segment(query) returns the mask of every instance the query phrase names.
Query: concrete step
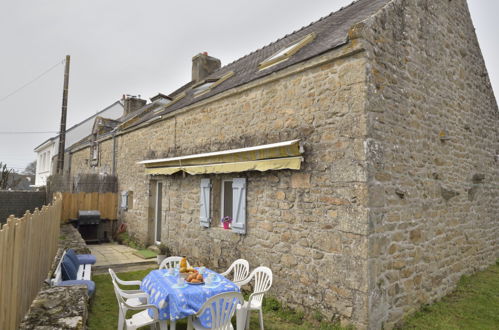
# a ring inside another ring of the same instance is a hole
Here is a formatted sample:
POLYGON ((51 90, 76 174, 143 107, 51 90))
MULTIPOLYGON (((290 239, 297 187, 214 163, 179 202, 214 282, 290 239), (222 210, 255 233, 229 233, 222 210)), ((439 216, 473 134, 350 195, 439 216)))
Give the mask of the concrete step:
POLYGON ((104 274, 108 274, 108 268, 112 269, 117 273, 121 273, 125 272, 141 270, 154 268, 158 268, 158 265, 156 259, 148 259, 140 262, 122 263, 118 264, 100 265, 92 266, 92 274, 95 275, 104 274))

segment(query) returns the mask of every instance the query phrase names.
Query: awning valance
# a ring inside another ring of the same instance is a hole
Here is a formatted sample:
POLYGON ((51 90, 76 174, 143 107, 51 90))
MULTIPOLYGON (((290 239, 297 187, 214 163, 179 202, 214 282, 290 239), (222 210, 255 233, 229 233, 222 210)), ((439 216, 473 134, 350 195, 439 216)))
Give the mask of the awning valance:
POLYGON ((292 169, 296 170, 300 169, 302 159, 301 155, 303 151, 300 146, 299 140, 292 140, 278 143, 238 149, 176 157, 161 159, 140 161, 139 164, 144 164, 146 168, 146 174, 157 175, 170 175, 180 171, 193 175, 198 174, 221 173, 228 173, 250 171, 262 171, 286 169, 292 169))

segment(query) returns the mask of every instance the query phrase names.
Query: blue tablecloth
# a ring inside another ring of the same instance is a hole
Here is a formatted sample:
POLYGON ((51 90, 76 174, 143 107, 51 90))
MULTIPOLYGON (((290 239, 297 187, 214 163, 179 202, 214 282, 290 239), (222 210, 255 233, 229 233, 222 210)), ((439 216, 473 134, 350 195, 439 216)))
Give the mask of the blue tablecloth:
MULTIPOLYGON (((152 270, 142 281, 141 290, 149 294, 149 303, 156 305, 159 310, 159 320, 170 320, 175 321, 196 313, 202 307, 203 303, 211 297, 218 294, 226 292, 240 292, 239 287, 232 282, 221 275, 206 268, 205 279, 209 272, 216 274, 217 280, 209 288, 206 284, 197 285, 187 284, 182 288, 178 288, 177 283, 178 275, 169 275, 167 269, 152 270)), ((206 327, 211 327, 210 316, 207 312, 201 316, 201 323, 206 327)), ((152 318, 153 314, 150 309, 149 313, 152 318)))

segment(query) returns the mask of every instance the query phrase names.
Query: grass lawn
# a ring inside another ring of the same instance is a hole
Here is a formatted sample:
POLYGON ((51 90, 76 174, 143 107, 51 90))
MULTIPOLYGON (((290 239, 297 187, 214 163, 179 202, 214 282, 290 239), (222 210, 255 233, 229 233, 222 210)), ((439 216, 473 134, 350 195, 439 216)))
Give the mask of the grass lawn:
MULTIPOLYGON (((461 279, 455 291, 438 302, 428 306, 424 306, 417 312, 405 319, 402 329, 499 329, 499 260, 496 264, 483 271, 470 276, 466 276, 461 279)), ((91 330, 116 328, 118 311, 116 300, 109 275, 96 275, 92 277, 96 284, 96 291, 91 303, 88 325, 91 330)), ((317 321, 311 323, 304 320, 303 314, 282 307, 277 300, 267 297, 264 301, 264 321, 266 329, 299 330, 314 329, 321 330, 344 329, 337 325, 321 321, 321 316, 318 314, 311 317, 317 321)), ((143 279, 150 270, 118 274, 123 280, 143 279)), ((251 318, 250 329, 259 329, 257 312, 253 312, 251 318)), ((177 323, 177 329, 181 330, 186 329, 186 321, 182 320, 177 323)))
MULTIPOLYGON (((114 329, 117 327, 118 311, 117 303, 111 280, 109 275, 94 275, 92 279, 96 284, 96 290, 95 295, 91 301, 88 325, 90 330, 107 329, 114 329)), ((269 298, 264 300, 264 319, 265 329, 286 330, 305 330, 309 329, 328 330, 345 329, 333 324, 320 321, 320 314, 314 315, 314 318, 318 320, 312 323, 306 322, 302 313, 295 312, 291 310, 283 308, 275 299, 269 298)), ((125 280, 132 280, 143 279, 151 270, 138 271, 118 274, 119 278, 125 280)), ((250 323, 250 329, 259 329, 258 312, 252 312, 250 323)), ((180 320, 177 324, 177 329, 182 330, 186 329, 187 325, 186 320, 180 320)))
POLYGON ((158 254, 150 250, 146 249, 141 249, 143 250, 137 250, 134 254, 144 259, 149 259, 156 258, 157 255, 158 254))
POLYGON ((499 260, 496 264, 483 271, 470 276, 463 276, 454 292, 446 296, 440 301, 431 305, 423 306, 421 310, 406 318, 405 322, 402 329, 494 329, 499 329, 499 260))

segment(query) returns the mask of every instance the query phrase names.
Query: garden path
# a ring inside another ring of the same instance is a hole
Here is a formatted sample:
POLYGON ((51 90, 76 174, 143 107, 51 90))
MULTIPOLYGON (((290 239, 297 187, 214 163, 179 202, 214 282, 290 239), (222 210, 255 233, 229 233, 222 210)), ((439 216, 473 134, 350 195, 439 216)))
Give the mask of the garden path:
POLYGON ((107 273, 107 269, 111 268, 117 272, 137 270, 157 267, 156 259, 143 259, 133 254, 136 250, 128 246, 115 243, 103 243, 105 244, 89 245, 87 247, 91 250, 91 254, 95 255, 97 260, 95 264, 92 267, 92 274, 98 274, 107 273))

